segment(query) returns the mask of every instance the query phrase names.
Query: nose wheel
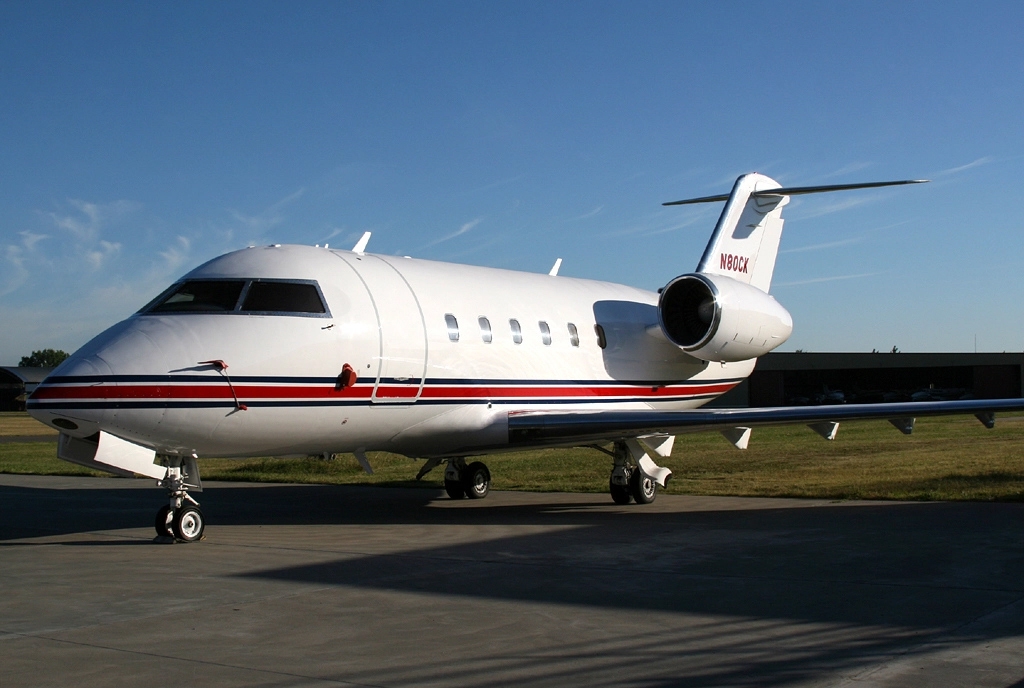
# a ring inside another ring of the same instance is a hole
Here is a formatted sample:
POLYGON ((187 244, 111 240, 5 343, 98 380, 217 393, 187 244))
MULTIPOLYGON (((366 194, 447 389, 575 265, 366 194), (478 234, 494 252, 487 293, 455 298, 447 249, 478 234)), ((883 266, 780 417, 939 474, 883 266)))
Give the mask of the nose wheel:
POLYGON ((202 488, 195 457, 185 459, 175 458, 171 460, 166 477, 157 484, 168 490, 169 501, 157 511, 154 524, 156 533, 159 538, 173 538, 178 541, 193 542, 201 540, 205 529, 205 519, 197 501, 188 494, 189 487, 200 492, 202 488))
POLYGON ((177 540, 185 542, 194 542, 202 539, 205 528, 205 520, 201 509, 195 505, 187 504, 174 510, 168 505, 164 505, 158 510, 155 520, 155 530, 158 537, 172 537, 177 540))

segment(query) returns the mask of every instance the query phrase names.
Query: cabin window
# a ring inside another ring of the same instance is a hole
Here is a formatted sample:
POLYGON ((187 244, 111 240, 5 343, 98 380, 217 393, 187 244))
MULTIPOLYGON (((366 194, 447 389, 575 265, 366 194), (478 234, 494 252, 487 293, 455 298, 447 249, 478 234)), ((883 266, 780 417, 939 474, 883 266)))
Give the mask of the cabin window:
POLYGON ((242 290, 246 283, 244 280, 191 280, 178 285, 167 292, 151 307, 146 311, 153 313, 184 312, 198 313, 229 312, 235 309, 242 290))
POLYGON ((539 327, 541 334, 542 340, 544 345, 551 345, 552 341, 550 329, 549 325, 544 321, 539 321, 539 327))
POLYGON ((513 340, 514 344, 521 344, 523 340, 521 327, 519 321, 511 318, 509 322, 513 340))
POLYGON ((482 340, 486 343, 491 343, 492 339, 492 330, 488 318, 482 316, 478 318, 479 328, 480 326, 482 340))
POLYGON ((276 281, 253 281, 246 294, 241 309, 244 312, 273 313, 300 313, 323 314, 326 310, 316 285, 311 283, 276 281))
POLYGON ((572 323, 568 323, 567 326, 568 331, 571 345, 574 347, 578 347, 580 342, 578 332, 576 326, 572 323))
POLYGON ((599 324, 595 324, 595 332, 597 336, 597 340, 598 346, 602 349, 606 348, 607 344, 607 341, 604 328, 599 324))
POLYGON ((445 315, 445 319, 447 327, 448 336, 451 342, 459 342, 459 330, 457 320, 454 315, 449 313, 445 315))

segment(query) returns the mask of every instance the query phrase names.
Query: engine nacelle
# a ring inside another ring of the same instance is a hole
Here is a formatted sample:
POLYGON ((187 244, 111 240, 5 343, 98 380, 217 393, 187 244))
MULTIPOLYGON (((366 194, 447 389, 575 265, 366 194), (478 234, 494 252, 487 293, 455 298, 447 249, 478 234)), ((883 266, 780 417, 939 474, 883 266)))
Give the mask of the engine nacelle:
POLYGON ((792 331, 792 319, 789 313, 771 296, 757 288, 724 276, 695 273, 676 277, 662 290, 658 307, 661 327, 667 338, 691 356, 702 360, 718 362, 735 362, 758 357, 778 347, 788 339, 792 331))

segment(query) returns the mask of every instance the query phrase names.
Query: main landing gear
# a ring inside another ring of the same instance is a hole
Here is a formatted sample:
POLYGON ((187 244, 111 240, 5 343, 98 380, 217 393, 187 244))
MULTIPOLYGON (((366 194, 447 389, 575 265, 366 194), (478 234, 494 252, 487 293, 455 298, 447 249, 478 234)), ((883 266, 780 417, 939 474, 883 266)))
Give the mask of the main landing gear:
MULTIPOLYGON (((646 436, 638 439, 628 439, 615 442, 611 450, 597 445, 591 446, 613 457, 613 467, 609 481, 609 491, 614 502, 618 504, 649 504, 655 501, 659 487, 666 487, 672 475, 671 470, 657 465, 644 450, 645 445, 660 455, 670 456, 673 437, 663 436, 646 436)), ((482 499, 490 492, 491 476, 486 465, 478 461, 467 464, 463 457, 450 458, 430 458, 416 476, 417 481, 445 461, 444 488, 450 499, 482 499)))
POLYGON ((486 497, 490 490, 491 476, 487 466, 481 462, 473 462, 467 465, 463 457, 442 459, 438 458, 429 459, 415 477, 418 481, 442 462, 446 462, 444 481, 445 491, 451 499, 460 499, 464 498, 479 499, 486 497))
POLYGON ((169 464, 167 474, 163 480, 158 481, 158 485, 168 490, 168 503, 158 510, 155 520, 155 529, 158 537, 167 537, 186 542, 194 542, 202 539, 205 526, 205 519, 197 501, 188 494, 189 488, 201 493, 202 487, 195 457, 168 457, 169 464))
POLYGON ((488 468, 481 461, 473 462, 467 465, 462 457, 449 459, 444 478, 445 491, 451 499, 461 499, 465 497, 472 499, 481 499, 487 496, 490 490, 491 478, 488 468))
POLYGON ((595 447, 610 454, 613 459, 613 467, 609 481, 609 490, 614 503, 624 505, 634 501, 638 504, 651 504, 656 498, 659 485, 665 487, 671 476, 671 470, 656 465, 636 440, 614 442, 613 450, 609 451, 600 447, 595 447))

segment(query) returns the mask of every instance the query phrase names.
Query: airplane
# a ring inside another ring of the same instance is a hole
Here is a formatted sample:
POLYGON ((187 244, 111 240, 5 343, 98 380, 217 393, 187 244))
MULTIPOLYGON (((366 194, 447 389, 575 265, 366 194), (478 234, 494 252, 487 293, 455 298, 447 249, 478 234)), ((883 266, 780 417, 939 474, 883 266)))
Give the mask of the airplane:
POLYGON ((972 413, 991 428, 997 411, 1024 410, 1024 399, 729 409, 699 409, 749 377, 758 358, 784 343, 792 333, 792 316, 769 293, 783 227, 782 210, 794 195, 921 183, 917 180, 787 188, 764 174, 740 175, 730 193, 664 204, 726 202, 696 271, 676 276, 655 293, 625 285, 557 276, 560 260, 547 275, 366 253, 369 232, 350 251, 297 245, 253 246, 222 255, 195 268, 130 317, 96 336, 51 373, 26 400, 30 415, 59 430, 59 458, 119 475, 153 477, 169 496, 154 520, 157 536, 189 542, 202 539, 206 521, 192 493, 202 491, 197 457, 303 456, 349 452, 370 472, 367 451, 387 451, 426 461, 416 478, 445 463, 444 488, 451 499, 486 497, 492 481, 488 467, 472 457, 527 448, 592 446, 612 456, 609 492, 615 503, 651 503, 672 475, 652 457, 669 457, 677 434, 717 429, 739 448, 746 448, 754 425, 804 423, 827 439, 834 439, 840 420, 883 417, 908 434, 918 416, 972 413))

